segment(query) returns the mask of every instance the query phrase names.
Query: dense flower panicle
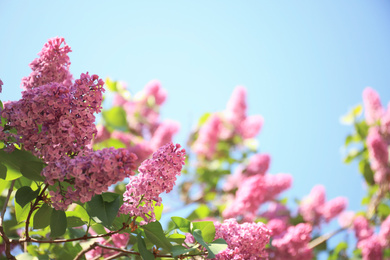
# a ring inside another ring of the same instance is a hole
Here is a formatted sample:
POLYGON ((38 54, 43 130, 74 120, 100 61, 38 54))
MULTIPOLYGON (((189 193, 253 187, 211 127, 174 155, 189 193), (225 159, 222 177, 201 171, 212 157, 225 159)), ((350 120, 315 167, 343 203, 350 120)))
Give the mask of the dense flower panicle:
POLYGON ((42 170, 42 174, 45 178, 46 183, 56 187, 56 190, 50 191, 52 204, 56 209, 65 210, 72 203, 78 201, 84 203, 90 200, 95 195, 107 191, 110 186, 134 174, 136 156, 125 149, 115 149, 111 147, 96 151, 85 151, 74 158, 64 157, 56 162, 50 164, 42 170), (65 190, 60 186, 59 182, 65 182, 75 184, 65 190))
POLYGON ((271 235, 274 236, 278 236, 285 232, 288 226, 288 224, 286 220, 281 218, 276 218, 268 221, 267 225, 266 223, 267 228, 271 230, 271 235))
POLYGON ((290 214, 290 213, 287 207, 284 205, 280 203, 272 202, 270 202, 266 211, 261 214, 262 217, 269 219, 283 219, 287 221, 288 221, 290 214))
POLYGON ((104 82, 95 75, 90 76, 87 72, 87 74, 82 74, 72 87, 68 87, 58 83, 52 83, 32 88, 22 92, 22 99, 18 101, 6 103, 2 112, 2 116, 8 120, 7 126, 16 129, 18 134, 21 138, 17 141, 23 142, 24 149, 31 151, 35 155, 43 159, 47 162, 52 162, 57 160, 66 155, 73 155, 83 150, 91 141, 96 133, 96 128, 94 124, 95 118, 94 113, 100 112, 101 106, 103 87, 104 82))
POLYGON ((172 139, 175 134, 179 131, 180 127, 179 123, 174 121, 168 120, 166 120, 160 124, 154 133, 150 141, 152 149, 155 150, 168 143, 172 142, 172 139))
POLYGON ((390 142, 390 103, 389 103, 386 111, 382 117, 381 120, 381 124, 380 129, 381 127, 381 132, 383 136, 389 144, 390 142))
POLYGON ((380 227, 379 236, 378 236, 381 243, 382 247, 389 247, 390 241, 390 216, 388 216, 382 223, 380 227))
POLYGON ((110 133, 104 125, 98 125, 96 126, 97 132, 93 140, 94 143, 96 143, 104 141, 110 138, 110 133))
POLYGON ((381 183, 387 178, 390 173, 389 158, 388 146, 386 141, 379 132, 379 128, 375 127, 371 127, 368 135, 366 140, 371 164, 371 167, 375 173, 374 178, 377 183, 381 183))
POLYGON ((363 94, 363 99, 365 110, 365 117, 368 124, 372 124, 379 120, 382 116, 384 112, 384 110, 381 103, 380 98, 377 92, 371 88, 367 87, 369 88, 364 89, 363 94))
POLYGON ((324 218, 326 222, 328 222, 337 216, 346 209, 348 202, 346 198, 342 197, 338 197, 329 201, 324 204, 321 210, 322 215, 324 218))
POLYGON ((246 178, 240 185, 238 190, 237 190, 235 198, 231 204, 224 210, 223 215, 224 218, 227 218, 239 216, 244 216, 247 221, 252 221, 255 215, 261 204, 265 203, 267 201, 275 198, 279 194, 283 191, 291 186, 292 179, 291 175, 285 174, 278 174, 276 175, 256 175, 246 178))
POLYGON ((215 238, 222 238, 228 243, 228 248, 218 254, 215 259, 220 260, 233 260, 246 259, 250 260, 263 259, 267 257, 267 254, 264 247, 269 243, 270 235, 270 230, 262 223, 248 223, 238 224, 235 219, 227 219, 222 223, 214 222, 216 231, 215 238))
POLYGON ((274 237, 272 241, 272 245, 274 248, 270 249, 270 258, 280 260, 288 259, 295 260, 308 260, 313 258, 312 250, 307 246, 311 239, 312 226, 307 223, 301 223, 297 225, 289 227, 286 232, 278 237, 274 237))
POLYGON ((250 158, 249 163, 246 168, 245 171, 245 175, 251 176, 254 175, 258 174, 263 175, 268 171, 270 163, 271 158, 269 154, 255 154, 250 158))
POLYGON ((315 224, 319 223, 321 215, 321 207, 324 205, 325 201, 325 187, 321 185, 317 185, 312 188, 312 189, 309 195, 302 200, 299 209, 300 214, 301 214, 305 221, 315 224))
POLYGON ((146 223, 155 221, 155 216, 153 212, 153 200, 157 206, 161 205, 161 197, 158 196, 164 192, 169 193, 172 189, 176 180, 176 176, 180 174, 185 158, 185 150, 180 148, 179 144, 174 145, 171 143, 165 145, 153 154, 152 158, 144 161, 138 169, 140 173, 136 176, 130 179, 129 183, 127 184, 125 193, 124 194, 124 203, 121 208, 120 211, 125 214, 129 214, 132 216, 141 216, 145 221, 141 222, 141 225, 146 223), (150 219, 146 214, 150 213, 150 219))
POLYGON ((358 216, 354 219, 353 226, 355 233, 355 237, 359 240, 357 241, 363 240, 370 237, 374 234, 374 231, 372 227, 370 227, 370 225, 367 219, 363 216, 358 216))
POLYGON ((209 117, 205 123, 199 131, 197 139, 193 146, 194 152, 207 158, 210 159, 214 156, 216 150, 216 146, 218 142, 218 137, 219 129, 222 123, 220 117, 216 114, 214 114, 209 117))
POLYGON ((260 115, 254 115, 248 117, 240 124, 239 131, 241 135, 244 139, 254 138, 260 131, 262 127, 264 120, 262 116, 260 115))
POLYGON ((373 235, 365 239, 358 242, 357 244, 357 248, 361 249, 363 260, 382 260, 383 258, 382 246, 379 239, 377 235, 373 235))
POLYGON ((3 84, 2 80, 0 78, 0 94, 2 92, 2 88, 3 84))
POLYGON ((71 48, 65 42, 64 38, 58 37, 54 37, 56 38, 49 39, 42 49, 38 55, 41 57, 35 59, 34 61, 30 63, 30 67, 32 70, 31 74, 27 77, 23 77, 21 87, 26 90, 30 89, 51 83, 59 83, 65 86, 71 86, 72 75, 69 71, 70 62, 69 58, 68 53, 71 52, 71 48))
POLYGON ((160 82, 156 80, 152 80, 146 85, 144 91, 145 95, 147 98, 151 96, 154 97, 154 100, 156 104, 160 106, 165 102, 167 95, 167 94, 166 90, 161 87, 161 83, 160 82))
POLYGON ((246 111, 247 107, 246 100, 246 90, 243 86, 239 86, 234 89, 234 90, 227 104, 225 115, 228 122, 229 122, 237 129, 239 128, 241 123, 246 119, 246 111))

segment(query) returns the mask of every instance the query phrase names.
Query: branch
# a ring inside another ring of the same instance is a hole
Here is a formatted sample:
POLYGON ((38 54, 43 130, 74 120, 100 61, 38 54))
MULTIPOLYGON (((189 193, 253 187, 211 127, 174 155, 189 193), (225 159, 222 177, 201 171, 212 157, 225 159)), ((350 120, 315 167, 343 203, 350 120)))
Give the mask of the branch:
POLYGON ((13 180, 9 189, 8 192, 6 199, 4 203, 0 218, 0 234, 4 241, 5 245, 5 253, 8 259, 16 259, 11 253, 11 246, 10 248, 11 242, 5 233, 3 226, 4 217, 7 207, 11 194, 12 193, 15 182, 15 180, 13 180))
POLYGON ((29 237, 28 242, 26 238, 24 239, 20 239, 19 242, 24 242, 43 243, 63 243, 76 241, 92 239, 97 238, 110 236, 114 234, 118 233, 123 230, 129 227, 129 225, 123 225, 123 227, 115 231, 112 231, 105 234, 96 235, 92 236, 86 236, 70 239, 66 239, 48 240, 40 240, 32 238, 30 238, 29 237))
POLYGON ((40 208, 38 207, 37 207, 39 202, 42 200, 42 197, 44 193, 48 187, 49 186, 47 183, 41 192, 37 197, 34 203, 31 207, 26 220, 25 230, 26 242, 29 242, 31 238, 29 236, 29 227, 30 219, 34 210, 40 208))
POLYGON ((370 219, 376 214, 377 208, 381 201, 388 191, 389 189, 389 182, 386 181, 386 182, 379 184, 379 189, 370 201, 367 211, 367 218, 370 219))
POLYGON ((94 249, 94 248, 98 246, 98 244, 99 243, 95 242, 88 247, 79 252, 74 259, 74 260, 78 260, 82 258, 82 256, 83 256, 89 251, 94 249))
POLYGON ((336 230, 318 237, 310 242, 309 242, 308 246, 311 250, 312 249, 317 246, 329 239, 335 235, 339 233, 344 230, 346 229, 344 228, 340 228, 336 230))

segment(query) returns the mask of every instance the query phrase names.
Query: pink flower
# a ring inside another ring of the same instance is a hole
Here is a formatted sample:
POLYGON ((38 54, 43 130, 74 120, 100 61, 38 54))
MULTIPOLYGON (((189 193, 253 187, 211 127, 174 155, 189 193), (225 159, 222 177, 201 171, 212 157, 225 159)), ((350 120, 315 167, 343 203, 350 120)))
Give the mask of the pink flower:
POLYGON ((344 211, 347 206, 348 202, 346 198, 342 197, 338 197, 336 198, 331 200, 325 203, 321 210, 322 215, 325 219, 326 222, 328 222, 332 219, 337 216, 343 211, 344 211))
POLYGON ((368 135, 366 140, 371 164, 371 167, 375 173, 374 178, 377 183, 383 182, 388 177, 390 173, 390 169, 388 161, 389 160, 388 147, 386 140, 382 136, 379 131, 378 127, 371 127, 368 135))
POLYGON ((55 162, 51 163, 43 169, 42 176, 45 177, 45 182, 53 186, 54 189, 50 191, 53 208, 64 210, 72 203, 79 201, 82 203, 89 201, 95 195, 107 191, 110 186, 134 174, 136 156, 125 149, 115 149, 111 147, 96 151, 86 151, 72 158, 66 156, 55 162), (72 180, 73 185, 68 186, 66 190, 60 184, 66 180, 72 180))
POLYGON ((262 223, 248 223, 238 224, 235 219, 227 219, 222 223, 214 222, 216 230, 215 239, 222 238, 228 243, 228 248, 218 254, 215 259, 219 260, 244 259, 249 259, 253 260, 266 258, 267 254, 264 247, 269 243, 270 235, 270 230, 262 223))
POLYGON ((246 90, 243 86, 239 86, 234 89, 234 90, 227 104, 226 111, 225 115, 228 122, 229 122, 237 129, 239 128, 241 123, 246 119, 246 111, 247 107, 246 100, 246 90))
POLYGON ((318 224, 320 220, 321 214, 321 209, 322 207, 325 203, 325 187, 321 185, 317 185, 312 188, 312 189, 309 195, 304 198, 301 202, 299 209, 300 214, 301 214, 305 221, 315 224, 318 224))
POLYGON ((390 236, 390 216, 388 216, 382 223, 380 227, 379 235, 379 239, 381 243, 381 245, 385 248, 389 246, 390 236))
POLYGON ((351 211, 343 211, 340 215, 338 219, 338 224, 339 222, 340 227, 345 228, 349 228, 353 223, 355 216, 355 212, 351 211))
POLYGON ((151 96, 153 97, 156 104, 160 106, 161 105, 163 104, 166 99, 167 95, 166 91, 162 88, 161 89, 161 84, 160 82, 156 80, 152 80, 145 86, 145 90, 144 90, 146 97, 150 97, 151 96))
POLYGON ((154 133, 151 139, 150 143, 153 150, 156 150, 167 143, 168 143, 172 142, 173 136, 178 132, 180 127, 179 123, 174 121, 168 120, 166 120, 159 125, 157 129, 154 133))
POLYGON ((164 192, 170 192, 172 189, 176 180, 176 175, 180 175, 181 170, 185 159, 185 150, 180 148, 179 144, 174 145, 170 143, 161 147, 158 151, 154 153, 152 159, 145 160, 138 169, 140 173, 136 176, 130 179, 130 180, 126 187, 126 191, 124 194, 124 203, 121 208, 120 211, 125 214, 129 214, 132 216, 138 216, 144 218, 144 221, 140 225, 155 221, 153 200, 157 206, 161 205, 161 197, 158 196, 164 192), (146 216, 150 213, 150 217, 146 216))
POLYGON ((369 223, 367 219, 363 216, 358 216, 354 219, 353 226, 355 231, 355 235, 358 240, 363 240, 372 236, 374 233, 373 229, 371 228, 369 223))
POLYGON ((216 146, 218 142, 218 135, 220 127, 222 122, 217 114, 213 114, 208 118, 206 122, 201 128, 198 133, 198 137, 193 146, 193 149, 196 154, 204 156, 210 160, 214 155, 216 150, 216 146))
POLYGON ((0 94, 2 92, 2 88, 3 84, 2 80, 0 78, 0 94))
POLYGON ((270 250, 270 258, 276 259, 307 260, 312 259, 313 256, 312 251, 308 246, 308 244, 311 239, 311 234, 312 228, 310 224, 306 223, 301 223, 297 225, 289 227, 284 235, 280 237, 274 238, 272 241, 272 246, 275 248, 270 250))
POLYGON ((250 158, 249 163, 244 172, 245 172, 245 175, 251 176, 256 174, 263 175, 266 173, 269 168, 271 158, 269 154, 255 154, 250 158))
POLYGON ((255 116, 250 116, 245 119, 245 120, 241 122, 239 129, 239 131, 244 139, 254 138, 260 131, 262 127, 264 120, 262 116, 260 115, 253 115, 255 116))
POLYGON ((372 236, 358 242, 357 247, 362 250, 362 252, 363 260, 381 260, 383 259, 383 255, 382 248, 380 241, 376 235, 372 235, 372 236))
POLYGON ((59 83, 70 88, 71 84, 72 76, 69 71, 70 61, 68 55, 69 52, 71 52, 71 48, 66 44, 64 38, 56 37, 55 38, 49 39, 42 49, 40 53, 37 55, 41 56, 30 63, 30 68, 33 70, 29 76, 22 79, 22 88, 26 90, 30 89, 51 83, 59 83))
POLYGON ((374 123, 381 118, 384 112, 380 99, 380 98, 377 92, 371 88, 368 87, 364 89, 363 94, 363 99, 365 110, 365 117, 368 124, 372 124, 374 123))

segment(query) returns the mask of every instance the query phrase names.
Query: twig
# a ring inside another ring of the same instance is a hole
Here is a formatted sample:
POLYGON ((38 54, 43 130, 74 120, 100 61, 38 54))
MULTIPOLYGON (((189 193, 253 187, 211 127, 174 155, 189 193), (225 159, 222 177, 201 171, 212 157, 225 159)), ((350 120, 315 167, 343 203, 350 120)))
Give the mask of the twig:
POLYGON ((29 236, 29 227, 30 219, 34 210, 40 208, 38 207, 37 207, 39 202, 42 200, 42 197, 44 193, 48 187, 49 186, 47 183, 41 192, 37 197, 34 203, 33 205, 32 203, 30 210, 26 219, 25 230, 25 237, 26 235, 25 241, 28 242, 29 242, 31 238, 29 236))
POLYGON ((346 229, 344 228, 340 228, 336 230, 329 233, 323 235, 315 239, 310 242, 309 242, 308 246, 311 250, 312 249, 322 243, 344 230, 346 229))
POLYGON ((79 252, 74 259, 74 260, 78 260, 82 258, 88 251, 92 250, 98 246, 98 244, 99 243, 95 242, 93 243, 88 247, 79 252))
POLYGON ((15 181, 14 179, 11 183, 7 196, 4 203, 0 218, 0 234, 4 241, 5 245, 5 253, 8 259, 16 259, 11 253, 11 242, 5 233, 3 226, 4 218, 8 203, 15 183, 15 181))

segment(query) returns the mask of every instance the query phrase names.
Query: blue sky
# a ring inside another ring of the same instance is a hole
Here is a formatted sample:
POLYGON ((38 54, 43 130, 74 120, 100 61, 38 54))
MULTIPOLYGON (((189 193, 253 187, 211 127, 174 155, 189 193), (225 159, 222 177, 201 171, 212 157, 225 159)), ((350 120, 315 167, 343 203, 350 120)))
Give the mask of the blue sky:
POLYGON ((266 120, 259 139, 261 151, 272 155, 271 173, 291 173, 294 177, 293 187, 286 195, 300 198, 309 192, 312 186, 321 183, 326 186, 328 199, 341 195, 350 198, 350 210, 360 210, 360 200, 365 193, 356 164, 346 165, 342 164, 344 138, 353 128, 339 124, 339 118, 351 107, 361 102, 361 93, 366 86, 371 86, 380 93, 384 106, 390 99, 390 3, 386 1, 178 1, 53 1, 11 1, 1 0, 0 5, 0 77, 4 83, 0 100, 15 100, 20 98, 20 80, 31 72, 28 65, 37 55, 48 38, 62 36, 72 48, 71 59, 71 70, 76 78, 80 73, 88 71, 104 78, 109 77, 127 82, 131 91, 140 91, 149 80, 158 79, 169 93, 168 100, 162 111, 164 118, 170 118, 181 122, 181 132, 175 141, 184 143, 186 135, 199 116, 205 112, 223 110, 230 95, 235 86, 244 85, 248 91, 249 114, 262 114, 266 120))

